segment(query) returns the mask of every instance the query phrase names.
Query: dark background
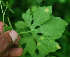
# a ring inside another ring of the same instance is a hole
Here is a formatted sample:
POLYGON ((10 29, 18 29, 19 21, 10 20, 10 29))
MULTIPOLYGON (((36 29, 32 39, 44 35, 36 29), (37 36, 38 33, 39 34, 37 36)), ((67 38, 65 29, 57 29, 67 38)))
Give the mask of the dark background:
MULTIPOLYGON (((23 20, 22 17, 22 13, 25 13, 30 7, 32 14, 36 8, 40 6, 52 6, 52 15, 57 16, 55 17, 60 17, 64 20, 68 22, 68 25, 65 30, 62 37, 60 39, 56 40, 62 48, 61 50, 57 50, 55 53, 51 53, 47 55, 45 56, 47 57, 51 57, 51 56, 55 57, 53 56, 58 57, 70 57, 70 0, 4 0, 4 2, 8 1, 9 5, 10 3, 11 9, 16 13, 12 14, 11 10, 10 12, 8 8, 5 15, 5 23, 9 24, 8 23, 7 17, 9 17, 12 25, 15 30, 15 23, 18 21, 23 20)), ((1 17, 3 17, 1 12, 2 12, 0 8, 0 20, 1 22, 3 18, 1 17)), ((3 7, 4 9, 6 8, 4 7, 3 7)))

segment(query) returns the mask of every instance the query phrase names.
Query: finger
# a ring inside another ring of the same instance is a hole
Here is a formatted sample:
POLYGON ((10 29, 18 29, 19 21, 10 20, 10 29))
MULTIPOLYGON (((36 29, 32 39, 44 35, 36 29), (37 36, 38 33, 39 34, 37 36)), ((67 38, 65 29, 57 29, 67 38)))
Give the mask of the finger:
POLYGON ((4 32, 3 31, 3 23, 4 22, 0 21, 0 33, 4 32))
MULTIPOLYGON (((2 33, 4 29, 3 28, 3 22, 1 20, 0 23, 0 36, 1 34, 2 33)), ((6 23, 6 27, 8 26, 6 23)), ((5 23, 4 23, 4 24, 5 24, 5 23)))
POLYGON ((5 56, 10 57, 14 57, 15 56, 16 57, 21 56, 23 52, 23 48, 19 47, 13 47, 12 49, 11 47, 7 53, 2 56, 4 57, 5 56))
POLYGON ((16 40, 18 36, 17 32, 13 30, 12 31, 8 31, 4 33, 1 35, 0 36, 0 56, 2 56, 13 44, 16 40))
POLYGON ((6 53, 1 56, 3 57, 8 57, 9 53, 8 50, 6 53))
POLYGON ((13 47, 15 48, 10 48, 9 51, 9 56, 21 56, 23 52, 23 48, 19 47, 13 47))
MULTIPOLYGON (((0 36, 3 31, 3 23, 4 22, 0 21, 0 36)), ((18 42, 19 41, 21 37, 18 37, 18 40, 13 44, 17 46, 19 45, 18 42)), ((6 28, 8 26, 6 23, 6 28)))

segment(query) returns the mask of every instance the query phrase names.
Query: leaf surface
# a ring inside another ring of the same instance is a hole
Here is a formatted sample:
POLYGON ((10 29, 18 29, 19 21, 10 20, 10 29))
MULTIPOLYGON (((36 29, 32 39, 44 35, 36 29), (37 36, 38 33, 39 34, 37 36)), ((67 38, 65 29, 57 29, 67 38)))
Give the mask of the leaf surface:
POLYGON ((52 7, 50 6, 46 7, 39 7, 33 14, 32 16, 29 8, 26 12, 27 13, 23 13, 22 16, 22 18, 25 20, 20 22, 22 23, 19 22, 19 24, 17 21, 16 25, 17 29, 22 31, 22 32, 26 31, 25 32, 27 33, 23 33, 21 35, 24 36, 20 39, 19 44, 21 44, 21 48, 23 44, 26 43, 26 46, 25 46, 23 54, 27 53, 25 52, 31 53, 29 54, 33 57, 38 57, 43 56, 41 57, 46 56, 44 55, 51 53, 49 52, 54 52, 59 49, 61 49, 61 46, 60 48, 59 43, 55 42, 55 39, 60 39, 58 38, 62 37, 62 33, 64 32, 66 26, 68 25, 67 22, 66 22, 59 17, 55 17, 51 15, 52 13, 52 7), (39 50, 39 52, 36 52, 36 50, 39 50), (23 31, 23 28, 25 28, 24 31, 23 31), (19 25, 22 27, 17 26, 19 25), (32 22, 33 19, 33 24, 32 22))

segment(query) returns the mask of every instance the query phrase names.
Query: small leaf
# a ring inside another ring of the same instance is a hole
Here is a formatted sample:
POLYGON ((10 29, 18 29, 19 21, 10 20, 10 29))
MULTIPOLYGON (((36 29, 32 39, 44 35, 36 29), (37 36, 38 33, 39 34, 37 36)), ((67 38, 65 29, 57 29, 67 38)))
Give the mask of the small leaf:
POLYGON ((23 29, 21 28, 25 29, 26 25, 23 21, 17 21, 19 22, 15 23, 15 27, 18 29, 23 29))

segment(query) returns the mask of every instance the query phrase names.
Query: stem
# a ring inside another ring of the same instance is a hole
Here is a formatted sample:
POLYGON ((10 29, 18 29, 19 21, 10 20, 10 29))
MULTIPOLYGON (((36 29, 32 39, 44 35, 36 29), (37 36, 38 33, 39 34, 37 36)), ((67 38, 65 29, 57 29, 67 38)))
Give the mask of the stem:
POLYGON ((4 25, 4 12, 3 14, 3 27, 4 25))
POLYGON ((3 11, 3 7, 2 9, 3 5, 2 7, 2 2, 0 1, 1 8, 3 16, 3 28, 4 26, 4 18, 7 7, 6 8, 4 13, 3 11))
POLYGON ((9 24, 12 29, 11 21, 10 23, 9 17, 7 17, 8 19, 9 24))
MULTIPOLYGON (((21 32, 17 34, 28 33, 33 31, 28 31, 26 32, 21 32)), ((38 30, 33 30, 36 31, 38 30)))
POLYGON ((32 31, 28 31, 26 32, 21 32, 17 34, 28 33, 32 31))
POLYGON ((3 27, 4 25, 4 15, 2 7, 2 5, 1 1, 0 1, 2 13, 3 13, 3 27))

